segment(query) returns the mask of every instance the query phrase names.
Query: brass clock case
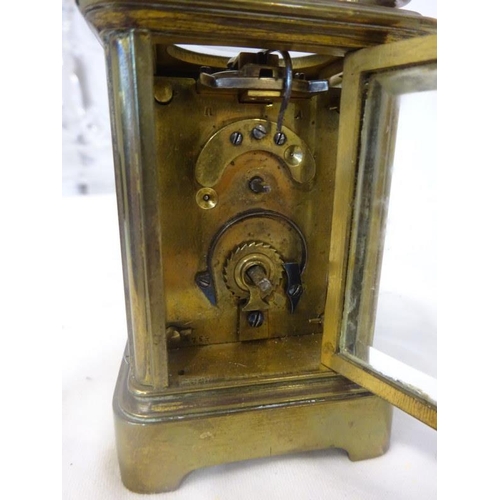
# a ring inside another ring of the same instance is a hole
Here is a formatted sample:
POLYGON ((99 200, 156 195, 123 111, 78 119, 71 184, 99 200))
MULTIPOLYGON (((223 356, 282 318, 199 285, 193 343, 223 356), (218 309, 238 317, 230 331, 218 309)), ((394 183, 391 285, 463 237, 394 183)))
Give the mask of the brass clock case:
MULTIPOLYGON (((128 341, 114 397, 118 455, 123 482, 132 491, 151 493, 175 489, 185 475, 196 468, 239 460, 336 446, 346 449, 352 460, 378 456, 388 448, 392 408, 388 403, 320 363, 333 357, 335 321, 327 302, 334 290, 342 290, 347 258, 333 266, 331 256, 343 253, 350 192, 337 191, 337 184, 351 186, 350 171, 356 162, 339 154, 339 128, 343 113, 341 100, 344 60, 354 51, 435 33, 435 22, 413 13, 385 7, 406 3, 369 0, 354 2, 293 0, 280 3, 269 0, 230 0, 223 2, 175 0, 143 1, 80 0, 79 8, 102 41, 106 52, 112 121, 119 219, 128 324, 128 341), (213 46, 222 44, 237 48, 238 57, 229 59, 182 48, 187 44, 213 46), (295 50, 313 54, 293 59, 286 54, 295 50), (331 210, 342 201, 340 215, 331 210)), ((345 106, 360 105, 355 99, 345 106)))

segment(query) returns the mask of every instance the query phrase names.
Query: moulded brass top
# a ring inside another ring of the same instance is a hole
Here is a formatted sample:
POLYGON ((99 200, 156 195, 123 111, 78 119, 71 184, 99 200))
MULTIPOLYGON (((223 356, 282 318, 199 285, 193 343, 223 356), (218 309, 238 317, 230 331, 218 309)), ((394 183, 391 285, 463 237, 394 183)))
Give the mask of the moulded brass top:
POLYGON ((352 3, 357 3, 365 5, 369 5, 389 7, 397 8, 402 7, 408 4, 412 0, 337 0, 340 1, 352 3))
POLYGON ((427 34, 436 34, 436 20, 424 17, 416 13, 377 5, 386 1, 366 0, 356 2, 325 0, 290 0, 286 2, 276 2, 272 0, 226 0, 220 3, 209 0, 147 0, 139 2, 135 0, 80 0, 79 6, 87 21, 104 37, 106 31, 122 29, 149 30, 156 43, 219 45, 222 39, 226 45, 245 47, 271 47, 276 50, 291 50, 338 56, 343 56, 347 51, 427 34))

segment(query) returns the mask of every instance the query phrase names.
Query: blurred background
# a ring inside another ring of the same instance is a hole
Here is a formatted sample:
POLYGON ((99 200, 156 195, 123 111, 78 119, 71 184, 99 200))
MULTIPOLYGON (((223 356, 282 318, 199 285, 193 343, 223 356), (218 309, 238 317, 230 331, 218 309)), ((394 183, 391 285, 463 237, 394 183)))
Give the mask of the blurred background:
MULTIPOLYGON (((114 177, 104 54, 103 49, 96 37, 90 30, 76 6, 75 0, 62 0, 62 49, 63 53, 62 78, 62 196, 98 194, 114 192, 114 177)), ((436 0, 412 0, 406 8, 430 17, 437 17, 436 0)))
POLYGON ((103 48, 84 20, 78 9, 74 0, 62 0, 62 90, 62 195, 77 195, 114 192, 114 179, 105 64, 103 48))

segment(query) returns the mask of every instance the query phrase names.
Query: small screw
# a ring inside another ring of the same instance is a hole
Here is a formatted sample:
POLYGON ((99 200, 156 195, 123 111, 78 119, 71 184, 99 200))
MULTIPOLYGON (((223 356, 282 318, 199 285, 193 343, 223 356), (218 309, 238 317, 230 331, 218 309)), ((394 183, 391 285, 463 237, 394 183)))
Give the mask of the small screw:
POLYGON ((274 137, 274 140, 275 144, 280 146, 284 144, 287 140, 287 139, 286 135, 282 132, 277 132, 274 137))
POLYGON ((248 323, 250 327, 258 328, 262 325, 264 320, 264 316, 262 312, 260 311, 252 311, 248 313, 247 318, 248 323))
POLYGON ((267 134, 267 130, 264 125, 260 124, 258 124, 252 131, 252 135, 255 139, 260 140, 264 138, 267 134))
POLYGON ((206 288, 210 286, 211 282, 210 277, 207 272, 206 274, 201 274, 197 276, 196 281, 199 286, 203 288, 206 288))
POLYGON ((206 193, 203 197, 204 202, 205 201, 209 201, 210 200, 210 196, 207 194, 206 193))
POLYGON ((288 293, 289 295, 294 297, 298 295, 302 292, 302 286, 299 284, 295 284, 288 288, 288 293))
POLYGON ((230 140, 233 145, 237 146, 242 144, 243 138, 242 134, 239 132, 233 132, 230 136, 230 140))

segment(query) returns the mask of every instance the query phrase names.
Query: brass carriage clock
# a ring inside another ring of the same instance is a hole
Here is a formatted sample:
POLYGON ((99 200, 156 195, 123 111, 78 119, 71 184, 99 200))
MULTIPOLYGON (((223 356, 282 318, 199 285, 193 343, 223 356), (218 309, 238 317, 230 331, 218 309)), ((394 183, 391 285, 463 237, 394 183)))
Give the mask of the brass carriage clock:
POLYGON ((104 45, 108 71, 121 242, 128 325, 128 341, 114 397, 117 447, 123 483, 134 492, 157 492, 175 489, 186 474, 197 468, 232 461, 330 447, 344 448, 352 460, 374 457, 388 449, 393 404, 436 428, 436 396, 412 377, 417 368, 408 366, 408 379, 395 373, 374 348, 385 261, 382 257, 388 217, 400 104, 407 95, 426 95, 436 89, 436 21, 395 7, 406 1, 260 0, 143 0, 80 0, 79 8, 104 45), (234 48, 228 56, 215 55, 215 45, 234 48), (288 51, 302 51, 308 54, 295 56, 288 51))

